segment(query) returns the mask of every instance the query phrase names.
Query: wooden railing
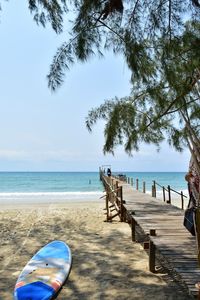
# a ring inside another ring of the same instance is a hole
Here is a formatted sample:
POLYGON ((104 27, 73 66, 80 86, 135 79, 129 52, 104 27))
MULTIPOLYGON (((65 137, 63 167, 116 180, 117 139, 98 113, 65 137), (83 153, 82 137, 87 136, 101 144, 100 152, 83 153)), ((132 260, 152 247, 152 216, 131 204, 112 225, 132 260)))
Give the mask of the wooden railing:
POLYGON ((124 204, 123 198, 122 187, 123 186, 118 186, 118 181, 117 181, 110 177, 108 177, 103 174, 102 173, 100 177, 101 179, 103 184, 106 192, 106 195, 104 196, 106 199, 106 221, 110 221, 117 216, 119 216, 121 222, 124 222, 125 220, 125 215, 123 203, 124 204))
POLYGON ((184 198, 188 199, 187 198, 187 196, 183 194, 182 190, 181 192, 179 192, 177 191, 170 187, 172 186, 168 185, 167 188, 161 185, 155 181, 153 181, 152 196, 155 197, 156 197, 156 186, 158 186, 162 189, 163 195, 163 201, 168 203, 171 204, 172 197, 171 192, 173 192, 180 196, 181 202, 181 209, 184 209, 184 198), (166 199, 166 194, 167 192, 168 200, 166 200, 166 199), (154 191, 154 195, 153 193, 154 191))
MULTIPOLYGON (((157 197, 157 191, 158 191, 157 187, 159 187, 162 192, 162 197, 163 201, 169 204, 172 204, 172 192, 180 196, 179 200, 180 198, 181 203, 180 205, 181 209, 184 209, 185 207, 184 199, 187 199, 187 196, 183 194, 183 191, 179 192, 174 189, 169 185, 166 187, 153 180, 152 183, 151 191, 152 197, 157 197)), ((127 183, 132 185, 137 190, 139 190, 139 179, 135 179, 135 181, 131 178, 127 177, 127 183)), ((145 193, 146 193, 146 182, 144 181, 142 181, 142 192, 145 193)))
MULTIPOLYGON (((186 205, 184 200, 187 199, 187 196, 183 194, 183 191, 177 191, 169 185, 166 187, 153 180, 152 183, 151 189, 151 193, 152 197, 157 197, 158 188, 159 186, 161 193, 162 191, 162 200, 167 203, 170 204, 172 204, 172 197, 173 197, 172 193, 174 193, 180 196, 181 197, 176 199, 176 200, 180 200, 180 208, 183 209, 184 209, 186 205)), ((146 193, 146 182, 144 181, 142 181, 142 185, 139 183, 139 179, 137 178, 134 180, 133 178, 124 176, 115 175, 111 176, 114 177, 118 180, 123 181, 125 181, 129 184, 134 188, 143 192, 144 193, 146 193), (140 184, 141 185, 141 189, 140 186, 140 184)), ((100 169, 100 178, 103 177, 104 174, 101 168, 100 169)), ((111 183, 110 181, 111 187, 113 184, 113 179, 111 179, 111 183)))

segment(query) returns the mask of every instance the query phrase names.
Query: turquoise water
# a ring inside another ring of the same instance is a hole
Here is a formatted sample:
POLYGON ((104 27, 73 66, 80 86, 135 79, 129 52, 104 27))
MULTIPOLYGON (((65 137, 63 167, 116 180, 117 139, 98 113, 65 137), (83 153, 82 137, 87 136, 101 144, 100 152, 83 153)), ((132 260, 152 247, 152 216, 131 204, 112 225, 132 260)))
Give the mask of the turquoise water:
POLYGON ((81 199, 93 200, 98 199, 102 196, 103 192, 103 187, 99 179, 99 172, 0 172, 0 203, 11 203, 32 202, 36 203, 62 201, 81 199))
POLYGON ((99 172, 0 172, 0 192, 44 192, 93 192, 102 190, 102 186, 99 180, 99 172))
MULTIPOLYGON (((0 172, 0 202, 6 203, 13 202, 25 202, 29 201, 38 202, 49 202, 82 199, 99 199, 103 194, 103 187, 99 179, 99 172, 0 172)), ((146 190, 150 193, 152 184, 152 180, 156 180, 160 185, 165 186, 169 185, 176 190, 179 191, 187 192, 187 186, 184 179, 185 173, 179 172, 136 172, 124 172, 127 176, 133 178, 134 180, 139 179, 139 188, 142 189, 142 182, 146 181, 146 190)), ((116 171, 114 174, 118 174, 116 171)))

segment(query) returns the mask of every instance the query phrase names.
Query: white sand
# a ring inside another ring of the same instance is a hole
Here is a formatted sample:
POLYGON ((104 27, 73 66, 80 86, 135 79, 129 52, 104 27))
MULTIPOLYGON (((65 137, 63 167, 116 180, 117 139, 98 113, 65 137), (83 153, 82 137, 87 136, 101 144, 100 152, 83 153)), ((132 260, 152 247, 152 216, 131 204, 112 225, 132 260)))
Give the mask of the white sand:
POLYGON ((44 245, 53 240, 62 240, 68 243, 71 248, 73 257, 73 266, 68 280, 58 295, 57 299, 62 300, 72 299, 89 300, 97 300, 150 299, 166 300, 175 299, 189 299, 187 295, 177 291, 176 286, 164 281, 162 274, 153 274, 148 271, 148 257, 142 246, 138 243, 131 242, 131 231, 128 224, 119 222, 117 217, 113 223, 104 222, 105 219, 104 200, 98 200, 93 202, 84 202, 48 204, 36 205, 30 204, 12 205, 1 205, 0 216, 0 231, 1 237, 0 260, 0 300, 11 300, 15 283, 20 272, 31 257, 44 245))

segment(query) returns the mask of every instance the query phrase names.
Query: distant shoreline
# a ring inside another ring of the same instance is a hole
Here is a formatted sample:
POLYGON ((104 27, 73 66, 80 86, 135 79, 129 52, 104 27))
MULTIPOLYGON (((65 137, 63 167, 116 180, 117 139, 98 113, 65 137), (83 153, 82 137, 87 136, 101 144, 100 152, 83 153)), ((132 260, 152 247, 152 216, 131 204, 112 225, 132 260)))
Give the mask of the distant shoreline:
POLYGON ((62 197, 64 198, 59 198, 58 196, 54 195, 54 197, 50 197, 49 195, 44 196, 46 197, 41 197, 40 193, 38 196, 39 197, 29 196, 28 193, 27 193, 25 198, 19 197, 14 197, 14 193, 11 198, 1 197, 0 195, 0 205, 2 205, 6 206, 6 205, 15 207, 16 208, 20 205, 39 205, 59 204, 88 203, 101 203, 103 199, 99 199, 105 194, 101 193, 100 192, 98 197, 92 194, 90 197, 83 196, 85 197, 81 198, 78 194, 76 198, 72 198, 68 197, 69 198, 62 197))

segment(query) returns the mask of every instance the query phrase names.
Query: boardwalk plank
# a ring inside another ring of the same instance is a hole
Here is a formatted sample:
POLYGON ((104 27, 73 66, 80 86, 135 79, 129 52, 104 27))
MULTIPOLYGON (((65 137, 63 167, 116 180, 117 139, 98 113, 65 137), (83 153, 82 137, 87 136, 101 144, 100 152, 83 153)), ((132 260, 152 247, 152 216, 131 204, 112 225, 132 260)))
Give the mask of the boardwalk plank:
POLYGON ((198 289, 194 286, 200 279, 200 269, 198 263, 197 256, 196 239, 184 228, 183 223, 184 211, 163 201, 156 199, 147 194, 142 193, 133 189, 133 187, 128 184, 123 182, 119 182, 123 189, 123 199, 125 202, 124 207, 128 220, 134 219, 137 226, 139 226, 146 235, 152 241, 156 248, 156 252, 160 253, 166 260, 181 279, 187 286, 191 294, 196 295, 198 294, 198 289), (156 236, 149 236, 150 229, 156 229, 156 236))

